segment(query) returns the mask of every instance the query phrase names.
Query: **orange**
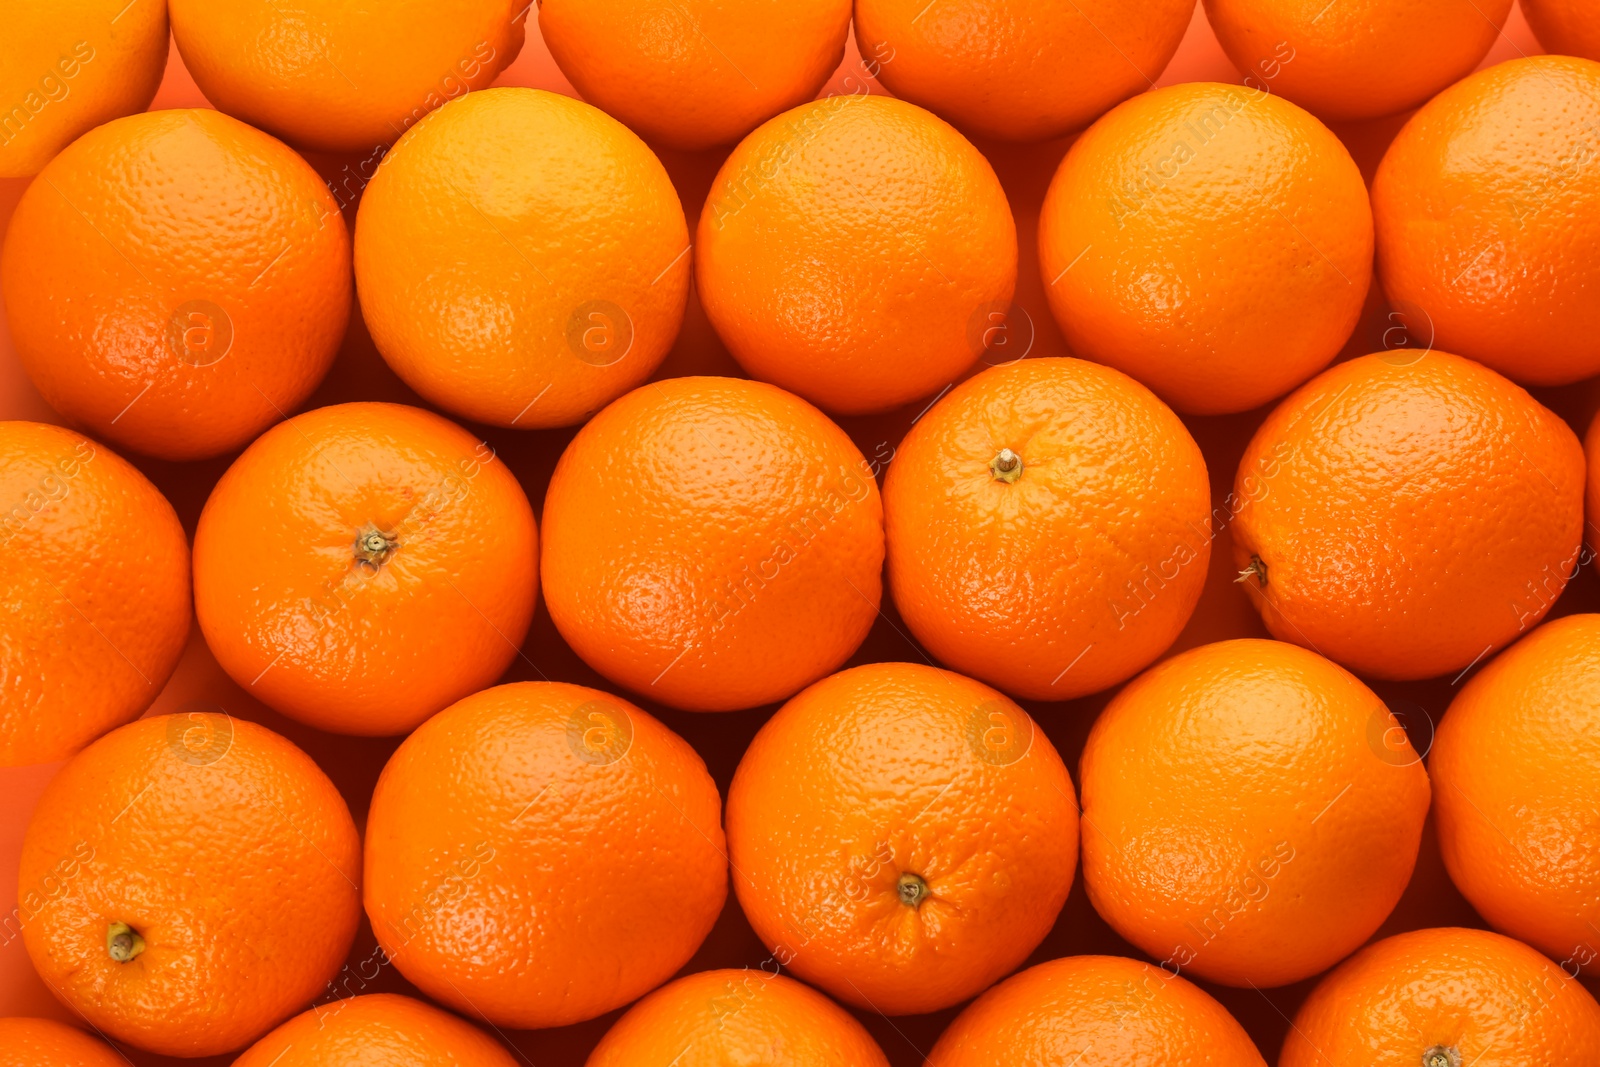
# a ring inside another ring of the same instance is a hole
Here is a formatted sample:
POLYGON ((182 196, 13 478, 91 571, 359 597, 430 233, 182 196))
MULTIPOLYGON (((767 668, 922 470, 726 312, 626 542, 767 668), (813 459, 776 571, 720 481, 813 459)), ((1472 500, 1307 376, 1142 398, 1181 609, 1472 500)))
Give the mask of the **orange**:
POLYGON ((24 943, 42 981, 95 1029, 158 1054, 190 1057, 216 1055, 241 1047, 320 994, 349 952, 359 918, 359 837, 342 796, 312 760, 287 740, 253 723, 220 713, 195 712, 142 719, 112 732, 73 758, 46 788, 27 828, 18 867, 24 943))
POLYGON ((196 614, 217 662, 258 700, 319 729, 366 735, 403 734, 446 705, 496 680, 516 656, 532 618, 537 588, 537 534, 532 510, 516 479, 486 444, 438 415, 395 404, 353 403, 310 411, 264 433, 220 478, 199 519, 194 548, 196 614))
POLYGON ((753 376, 791 390, 833 413, 852 414, 886 411, 937 391, 961 376, 980 356, 989 315, 1008 310, 1016 281, 1016 232, 1005 194, 989 162, 952 127, 923 109, 891 98, 848 94, 797 107, 765 123, 736 147, 714 180, 698 224, 697 283, 707 317, 736 360, 753 376))
POLYGON ((1071 777, 1047 737, 1020 707, 993 689, 959 675, 918 664, 876 663, 838 673, 804 690, 769 720, 751 742, 735 773, 728 797, 728 838, 736 892, 744 913, 779 965, 852 1005, 889 1015, 918 1014, 949 1007, 980 992, 1021 963, 1051 929, 1073 882, 1078 842, 1078 813, 1071 777))
POLYGON ((1379 165, 1372 187, 1379 272, 1391 304, 1414 312, 1437 347, 1473 358, 1525 385, 1565 384, 1600 373, 1600 304, 1593 296, 1600 283, 1600 190, 1588 172, 1599 161, 1593 133, 1600 124, 1600 63, 1554 55, 1505 62, 1457 83, 1430 101, 1400 131, 1379 165))
POLYGON ((47 5, 25 0, 0 1, 0 23, 7 43, 0 51, 0 178, 26 177, 37 173, 53 156, 85 131, 116 118, 145 110, 153 99, 165 71, 168 49, 167 5, 161 0, 53 0, 47 5))
POLYGON ((328 371, 344 335, 351 305, 350 242, 336 203, 316 172, 285 144, 211 109, 157 111, 116 120, 81 137, 47 165, 20 199, 0 259, 0 284, 18 357, 45 400, 68 418, 115 444, 164 459, 186 460, 212 456, 240 447, 301 404, 328 371))
POLYGON ((1027 699, 1060 700, 1092 693, 1125 680, 1163 653, 1187 622, 1204 585, 1210 554, 1210 490, 1204 458, 1182 422, 1147 389, 1115 370, 1073 359, 1033 359, 987 370, 954 389, 911 428, 888 470, 884 493, 890 587, 901 616, 924 647, 951 667, 1027 699))
POLYGON ((1582 1061, 1600 1046, 1600 1006, 1584 987, 1535 951, 1512 939, 1477 929, 1441 928, 1406 932, 1371 945, 1323 980, 1300 1008, 1285 1040, 1278 1067, 1506 1067, 1558 1067, 1582 1061))
POLYGON ((350 998, 312 1008, 278 1027, 234 1061, 234 1067, 347 1067, 353 1063, 367 1067, 514 1067, 519 1062, 490 1036, 456 1017, 417 1000, 393 994, 375 994, 350 998))
POLYGON ((649 376, 673 344, 685 310, 690 273, 687 227, 674 185, 653 153, 621 124, 586 104, 536 89, 506 88, 476 93, 444 107, 413 128, 390 153, 363 198, 356 231, 355 266, 363 313, 377 348, 397 374, 427 399, 461 416, 497 425, 533 428, 574 424, 649 376))
POLYGON ((1340 350, 1359 319, 1371 274, 1372 226, 1367 194, 1358 168, 1338 139, 1311 115, 1261 90, 1209 83, 1190 83, 1144 93, 1111 110, 1076 141, 1058 168, 1044 200, 1039 227, 1040 264, 1051 308, 1073 353, 1124 370, 1183 413, 1214 414, 1248 410, 1284 393, 1327 365, 1340 350))
POLYGON ((1592 786, 1600 775, 1600 614, 1582 614, 1555 620, 1536 629, 1479 672, 1455 698, 1441 724, 1430 757, 1430 769, 1439 791, 1436 807, 1441 851, 1453 881, 1489 923, 1576 969, 1600 959, 1596 904, 1600 899, 1600 800, 1592 786))
POLYGON ((0 616, 0 675, 6 682, 0 701, 0 767, 64 760, 100 734, 137 717, 155 700, 173 672, 186 643, 190 619, 189 551, 185 534, 170 504, 140 472, 109 450, 72 431, 30 422, 0 422, 0 546, 0 581, 7 604, 0 616))
POLYGON ((527 0, 391 0, 378 6, 329 0, 233 0, 225 5, 208 0, 169 0, 173 35, 185 65, 208 100, 224 111, 300 146, 331 152, 368 151, 371 164, 413 123, 444 102, 488 85, 513 61, 523 45, 527 0))
POLYGON ((383 953, 423 992, 449 1006, 505 1027, 536 1028, 572 1024, 623 1006, 663 982, 689 960, 718 917, 726 897, 727 870, 718 792, 701 759, 688 744, 642 710, 604 692, 564 683, 532 682, 500 686, 468 697, 423 724, 396 750, 379 779, 370 808, 365 859, 365 905, 383 953))
POLYGON ((859 646, 878 615, 884 550, 882 506, 873 471, 847 435, 812 406, 772 386, 735 379, 690 376, 644 386, 610 405, 580 430, 563 454, 549 482, 544 509, 544 593, 554 624, 576 653, 608 679, 674 707, 702 711, 736 710, 781 700, 841 665, 859 646))
POLYGON ((863 1026, 829 999, 798 982, 769 971, 745 968, 708 971, 684 977, 654 992, 630 1009, 605 1035, 586 1061, 586 1067, 724 1067, 729 1064, 781 1063, 785 1067, 888 1067, 887 1059, 863 1026))
POLYGON ((1593 60, 1600 60, 1600 10, 1582 0, 1522 0, 1521 8, 1540 44, 1549 52, 1578 56, 1593 60))
POLYGON ((1203 646, 1164 661, 1122 689, 1094 724, 1082 757, 1085 883, 1092 904, 1114 929, 1173 973, 1184 971, 1227 985, 1278 986, 1301 980, 1336 963, 1368 939, 1394 908, 1411 876, 1430 799, 1429 779, 1397 720, 1371 690, 1336 664, 1291 644, 1242 638, 1203 646))
POLYGON ((1204 0, 1205 12, 1221 46, 1250 86, 1268 89, 1328 120, 1362 120, 1393 114, 1415 107, 1473 70, 1497 40, 1512 5, 1511 0, 1307 0, 1204 0))
POLYGON ((1584 439, 1586 466, 1585 508, 1586 536, 1592 548, 1600 540, 1600 415, 1591 421, 1584 439))
POLYGON ((1212 997, 1179 976, 1139 961, 1113 956, 1077 956, 1048 961, 1015 975, 984 994, 949 1025, 927 1060, 929 1067, 1007 1067, 1019 1063, 1088 1067, 1266 1067, 1263 1059, 1242 1027, 1212 997))
POLYGON ((124 1067, 127 1061, 112 1047, 74 1028, 50 1020, 29 1018, 0 1018, 0 1067, 124 1067))
POLYGON ((1263 423, 1243 454, 1234 493, 1240 504, 1231 530, 1240 582, 1275 637, 1308 646, 1361 674, 1390 679, 1418 679, 1459 672, 1537 623, 1563 589, 1582 548, 1584 454, 1572 430, 1520 388, 1479 364, 1446 353, 1405 351, 1365 356, 1336 366, 1284 401, 1263 423))
POLYGON ((1175 53, 1191 22, 1195 6, 1188 0, 1082 0, 1062 5, 1026 0, 945 0, 931 5, 925 0, 856 0, 857 43, 871 73, 896 96, 933 111, 965 131, 1006 140, 1036 140, 1055 137, 1087 125, 1112 106, 1153 85, 1175 53))
POLYGON ((538 18, 543 39, 559 67, 585 99, 611 114, 647 139, 672 148, 695 150, 736 141, 768 117, 813 99, 842 60, 851 17, 851 0, 738 0, 540 0, 538 18))

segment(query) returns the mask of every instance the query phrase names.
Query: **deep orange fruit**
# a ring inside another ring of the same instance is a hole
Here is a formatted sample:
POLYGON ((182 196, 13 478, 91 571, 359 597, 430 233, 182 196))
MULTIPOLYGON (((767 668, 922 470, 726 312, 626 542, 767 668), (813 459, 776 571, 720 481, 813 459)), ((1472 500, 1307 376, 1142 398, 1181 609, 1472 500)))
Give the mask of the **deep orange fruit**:
POLYGON ((1522 0, 1521 8, 1540 44, 1549 52, 1600 60, 1600 10, 1582 0, 1522 0))
POLYGON ((212 711, 146 718, 112 732, 72 759, 46 789, 27 829, 18 867, 24 943, 40 977, 53 992, 98 1031, 162 1055, 210 1056, 240 1048, 320 994, 348 953, 359 918, 359 837, 343 798, 313 761, 290 742, 258 725, 212 711))
POLYGON ((889 1015, 924 1013, 948 1007, 979 993, 1023 961, 1052 927, 1073 881, 1078 841, 1078 813, 1071 777, 1049 740, 1020 707, 987 685, 918 663, 876 663, 843 671, 811 686, 786 704, 757 734, 739 764, 728 797, 728 838, 735 888, 744 913, 779 965, 848 1003, 889 1015))
POLYGON ((115 1049, 79 1030, 50 1020, 30 1018, 0 1018, 0 1067, 125 1067, 126 1061, 115 1049))
POLYGON ((369 735, 403 734, 448 704, 496 680, 516 656, 532 618, 537 592, 537 534, 533 513, 522 488, 491 447, 442 417, 400 404, 354 403, 313 410, 274 428, 249 447, 218 481, 199 520, 194 546, 196 614, 216 661, 257 699, 296 719, 333 732, 369 735))
POLYGON ((413 998, 390 994, 370 994, 318 1006, 291 1019, 254 1044, 234 1062, 234 1067, 350 1067, 353 1063, 377 1067, 513 1067, 519 1062, 491 1037, 465 1021, 413 998))

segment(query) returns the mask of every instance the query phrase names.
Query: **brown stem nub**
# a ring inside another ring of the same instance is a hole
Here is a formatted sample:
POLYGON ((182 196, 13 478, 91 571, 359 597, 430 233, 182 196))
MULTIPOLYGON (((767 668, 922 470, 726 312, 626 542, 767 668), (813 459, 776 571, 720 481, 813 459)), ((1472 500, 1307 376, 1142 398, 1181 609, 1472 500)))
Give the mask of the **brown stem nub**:
POLYGON ((900 875, 896 884, 898 895, 903 904, 915 908, 928 896, 930 891, 924 879, 913 873, 907 872, 900 875))
POLYGON ((1251 554, 1250 565, 1239 572, 1238 576, 1235 580, 1235 584, 1246 582, 1253 578, 1257 579, 1259 586, 1265 588, 1268 581, 1268 573, 1267 566, 1258 555, 1251 554))
POLYGON ((374 525, 370 523, 359 531, 354 546, 356 561, 360 564, 375 570, 387 560, 398 546, 397 536, 380 530, 374 525))
POLYGON ((1424 1052, 1422 1059, 1423 1067, 1461 1067, 1462 1060, 1460 1052, 1455 1047, 1435 1046, 1424 1052))
POLYGON ((135 930, 125 923, 115 922, 108 925, 106 940, 108 954, 113 961, 120 963, 127 963, 144 951, 146 946, 144 940, 135 930))
POLYGON ((991 462, 989 466, 994 478, 1008 484, 1013 483, 1021 476, 1023 465, 1021 457, 1010 448, 1003 448, 991 462))

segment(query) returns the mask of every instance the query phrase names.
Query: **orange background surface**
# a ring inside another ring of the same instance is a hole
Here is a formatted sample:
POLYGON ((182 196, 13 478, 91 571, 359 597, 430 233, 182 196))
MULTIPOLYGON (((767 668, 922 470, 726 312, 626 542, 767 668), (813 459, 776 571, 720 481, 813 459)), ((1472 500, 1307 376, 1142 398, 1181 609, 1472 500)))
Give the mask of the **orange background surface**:
MULTIPOLYGON (((379 772, 400 739, 347 738, 324 734, 285 719, 249 698, 217 665, 195 629, 178 670, 148 713, 219 709, 263 724, 289 737, 313 756, 341 789, 360 826, 379 772)), ((1016 218, 1021 253, 1016 305, 1002 357, 1069 355, 1049 312, 1037 263, 1035 227, 1047 185, 1071 138, 1028 145, 977 142, 997 170, 1016 218)), ((17 861, 29 814, 60 764, 0 771, 0 1015, 44 1015, 75 1021, 38 978, 16 931, 17 861)), ((1173 648, 1174 652, 1220 639, 1267 635, 1234 578, 1225 523, 1213 547, 1211 572, 1197 611, 1173 648)), ((1430 820, 1413 880, 1378 937, 1431 925, 1485 925, 1451 884, 1444 870, 1430 820)), ((335 367, 306 407, 367 398, 425 405, 382 362, 356 313, 335 367)), ((698 748, 724 794, 745 745, 776 707, 719 715, 675 712, 640 702, 698 748)), ((1276 990, 1232 989, 1201 983, 1243 1022, 1269 1062, 1274 1062, 1293 1013, 1315 983, 1314 979, 1276 990)), ((1085 952, 1141 956, 1096 916, 1079 879, 1053 930, 1028 963, 1085 952)), ((473 425, 517 474, 538 511, 554 464, 574 430, 518 432, 473 425)), ((613 689, 565 646, 542 607, 505 681, 545 678, 613 689)), ((1226 497, 1246 441, 1269 409, 1234 416, 1185 418, 1207 459, 1215 502, 1226 497)), ((545 1067, 579 1065, 619 1012, 559 1030, 499 1033, 527 1064, 545 1067)), ((188 465, 130 457, 170 498, 190 535, 210 489, 232 459, 232 455, 188 465)), ((657 377, 702 374, 741 375, 692 294, 683 332, 657 377)), ((1373 685, 1406 724, 1418 751, 1424 751, 1460 680, 1373 685)), ((731 894, 721 920, 683 973, 719 967, 757 966, 770 955, 749 928, 731 894)), ((926 1016, 890 1019, 858 1013, 895 1065, 919 1064, 957 1008, 926 1016)), ((1188 35, 1158 85, 1201 80, 1240 82, 1197 6, 1188 35)), ((1065 703, 1025 703, 1074 772, 1090 725, 1110 693, 1065 703)), ((37 394, 18 365, 7 334, 0 331, 0 418, 61 422, 37 394)), ((414 990, 391 966, 373 967, 376 941, 364 923, 334 996, 414 990)), ((693 228, 713 176, 728 149, 662 154, 693 228)), ((575 95, 539 38, 536 20, 530 19, 528 43, 496 84, 531 86, 575 95)), ((881 618, 851 663, 926 659, 886 600, 881 618)), ((926 404, 925 400, 891 415, 840 420, 866 456, 886 454, 926 404)), ((1376 292, 1345 352, 1346 356, 1428 339, 1400 331, 1376 292)), ((1406 115, 1336 128, 1368 179, 1406 115)), ((1598 379, 1562 389, 1534 393, 1582 433, 1600 402, 1598 379)), ((208 106, 173 49, 154 108, 208 106)), ((1483 65, 1541 52, 1518 8, 1483 65)), ((1589 563, 1558 602, 1553 614, 1600 610, 1600 583, 1589 563)), ((852 45, 823 94, 876 89, 852 45)), ((27 180, 0 180, 0 230, 7 226, 27 180)), ((343 181, 354 159, 313 155, 310 160, 331 182, 343 181)), ((180 1061, 125 1049, 131 1064, 226 1064, 232 1057, 180 1061)))

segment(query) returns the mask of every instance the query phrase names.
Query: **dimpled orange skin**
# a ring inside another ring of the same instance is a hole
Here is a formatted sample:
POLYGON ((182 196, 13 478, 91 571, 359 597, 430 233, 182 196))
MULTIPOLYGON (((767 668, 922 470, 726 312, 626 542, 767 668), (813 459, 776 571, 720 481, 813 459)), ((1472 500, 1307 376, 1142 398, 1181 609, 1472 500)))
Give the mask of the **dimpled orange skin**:
POLYGON ((1513 0, 1342 0, 1328 7, 1323 0, 1203 0, 1207 18, 1229 60, 1251 80, 1245 84, 1266 88, 1328 120, 1363 120, 1394 114, 1417 106, 1472 71, 1498 39, 1513 0))
POLYGON ((733 142, 773 115, 813 99, 842 60, 851 17, 851 0, 612 0, 541 0, 538 17, 541 36, 561 70, 584 98, 654 143, 677 149, 696 150, 733 142))
POLYGON ((1600 536, 1600 417, 1596 417, 1591 423, 1584 439, 1586 466, 1585 504, 1586 538, 1593 545, 1600 536))
POLYGON ((110 1046, 77 1029, 51 1020, 30 1018, 0 1018, 0 1067, 125 1067, 127 1061, 110 1046))
POLYGON ((571 425, 641 382, 659 365, 679 333, 691 272, 686 221, 674 185, 654 153, 622 125, 589 105, 538 89, 503 88, 478 92, 444 107, 413 128, 386 158, 363 198, 356 231, 355 264, 362 311, 377 348, 397 374, 427 399, 456 414, 495 425, 534 428, 571 425))
POLYGON ((480 1067, 513 1067, 519 1062, 490 1036, 467 1022, 413 998, 391 994, 371 994, 325 1003, 296 1016, 270 1033, 234 1061, 233 1067, 480 1067))
POLYGON ((1165 651, 1187 622, 1204 586, 1210 554, 1210 490, 1204 458, 1182 422, 1147 389, 1115 370, 1073 359, 1033 359, 988 370, 955 388, 911 428, 889 467, 884 490, 890 590, 904 621, 923 646, 951 667, 1026 699, 1061 700, 1092 693, 1127 679, 1165 651), (1019 458, 1020 471, 1010 483, 994 466, 1006 448, 1019 458))
POLYGON ((1600 801, 1592 786, 1600 772, 1600 615, 1584 614, 1557 619, 1534 630, 1480 671, 1455 698, 1441 724, 1430 757, 1430 771, 1440 791, 1436 806, 1441 851, 1452 879, 1477 910, 1495 928, 1533 945, 1557 961, 1573 958, 1577 966, 1594 963, 1596 935, 1590 924, 1600 909, 1600 801))
POLYGON ((236 0, 223 6, 208 0, 169 0, 173 36, 185 65, 206 98, 223 111, 303 147, 330 152, 369 152, 372 163, 413 123, 444 102, 489 85, 514 60, 524 43, 526 0, 394 0, 380 5, 353 4, 339 0, 236 0))
POLYGON ((686 976, 650 994, 627 1012, 600 1041, 586 1061, 586 1067, 724 1067, 729 1064, 781 1064, 785 1067, 888 1067, 888 1060, 860 1022, 826 997, 801 983, 766 970, 745 968, 702 972, 686 976))
POLYGON ((858 46, 870 72, 896 96, 929 109, 966 132, 1008 140, 1030 141, 1059 136, 1088 124, 1113 105, 1149 87, 1170 62, 1191 22, 1194 6, 1186 0, 1079 0, 1066 6, 1032 0, 961 0, 928 6, 925 0, 856 0, 858 46))
POLYGON ((730 787, 726 823, 737 898, 756 933, 791 973, 860 1008, 890 1015, 926 1013, 954 1005, 982 991, 1021 963, 1051 929, 1073 883, 1078 847, 1078 811, 1070 774, 1046 736, 1018 705, 984 684, 921 664, 875 663, 838 673, 804 690, 770 719, 747 748, 730 787))
POLYGON ((1184 979, 1140 961, 1119 957, 1090 955, 1055 959, 1023 971, 985 993, 949 1025, 928 1057, 928 1067, 1011 1067, 1016 1064, 1058 1064, 1079 1067, 1265 1067, 1265 1062, 1244 1030, 1217 1001, 1184 979))
POLYGON ((0 676, 7 680, 0 702, 0 768, 63 760, 102 733, 136 718, 155 700, 175 668, 185 646, 190 624, 190 562, 186 536, 170 504, 138 470, 106 448, 72 431, 35 422, 0 422, 0 497, 7 509, 0 517, 0 584, 7 591, 0 615, 0 676))
POLYGON ((1191 83, 1150 91, 1121 104, 1084 133, 1067 153, 1046 194, 1039 223, 1040 262, 1052 311, 1074 354, 1118 368, 1144 383, 1181 413, 1220 414, 1248 410, 1287 392, 1334 359, 1358 322, 1371 275, 1372 221, 1366 190, 1356 164, 1334 134, 1306 112, 1261 90, 1209 83, 1191 83))
POLYGON ((342 796, 309 756, 266 728, 213 711, 146 718, 108 734, 75 757, 46 788, 26 832, 18 871, 24 942, 40 978, 95 1029, 154 1053, 189 1057, 216 1055, 242 1047, 321 994, 350 949, 359 917, 360 839, 342 796), (121 923, 142 938, 144 949, 122 963, 109 954, 110 926, 121 923))
POLYGON ((354 402, 310 411, 262 435, 224 474, 207 502, 194 537, 195 599, 198 622, 218 663, 256 698, 298 721, 332 732, 378 736, 404 733, 448 704, 497 680, 517 654, 532 618, 537 592, 537 533, 532 509, 514 475, 495 456, 491 447, 442 417, 403 405, 354 402), (359 541, 375 535, 389 547, 363 553, 359 541))
POLYGON ((0 128, 0 178, 31 177, 70 142, 89 129, 113 119, 144 110, 152 100, 165 71, 169 40, 166 4, 155 0, 55 0, 47 5, 21 0, 0 2, 0 24, 5 26, 6 46, 0 53, 0 107, 6 108, 0 128))
POLYGON ((1005 194, 989 162, 951 126, 920 107, 887 97, 846 94, 797 107, 765 123, 737 146, 716 176, 697 227, 697 283, 708 318, 734 357, 752 376, 787 388, 835 414, 883 412, 936 392, 961 376, 981 354, 987 315, 1008 309, 1016 282, 1016 231, 1005 194))
POLYGON ((1418 679, 1456 673, 1539 622, 1564 587, 1582 549, 1584 453, 1571 429, 1517 386, 1476 363, 1444 352, 1367 355, 1335 366, 1283 402, 1262 425, 1243 454, 1234 493, 1240 504, 1231 530, 1241 583, 1275 638, 1305 645, 1366 676, 1391 679, 1418 679))
POLYGON ((1424 1056, 1433 1053, 1442 1064, 1478 1067, 1561 1067, 1581 1061, 1600 1045, 1600 1007, 1591 994, 1557 965, 1524 944, 1485 930, 1437 927, 1403 933, 1370 945, 1321 981, 1301 1007, 1285 1039, 1277 1067, 1434 1067, 1424 1056))
POLYGON ((620 685, 677 708, 700 711, 732 711, 781 700, 843 664, 865 638, 878 613, 884 550, 882 505, 873 472, 847 435, 809 404, 770 385, 728 378, 690 377, 651 383, 614 402, 580 430, 557 463, 544 500, 544 598, 559 633, 590 666, 620 685))
POLYGON ((1085 825, 1084 874, 1090 901, 1116 932, 1167 966, 1227 985, 1278 986, 1298 981, 1332 966, 1371 936, 1397 903, 1412 874, 1430 798, 1428 777, 1402 729, 1377 696, 1349 672, 1309 651, 1281 642, 1244 638, 1203 646, 1160 663, 1123 689, 1095 722, 1081 762, 1085 825))
POLYGON ((727 863, 717 789, 696 751, 655 719, 618 697, 566 683, 532 682, 503 685, 468 697, 426 722, 399 747, 379 778, 368 821, 365 867, 366 909, 382 950, 409 980, 437 1001, 500 1027, 535 1028, 569 1025, 623 1006, 666 980, 689 960, 713 925, 727 897, 727 863))
POLYGON ((164 459, 192 461, 238 448, 302 403, 328 371, 345 333, 352 299, 349 238, 337 204, 315 171, 283 143, 213 110, 195 109, 151 112, 117 120, 85 134, 54 159, 21 197, 0 255, 0 285, 18 358, 41 394, 57 411, 114 444, 164 459))
POLYGON ((1539 43, 1549 52, 1600 60, 1600 10, 1582 0, 1522 0, 1522 10, 1539 43))

